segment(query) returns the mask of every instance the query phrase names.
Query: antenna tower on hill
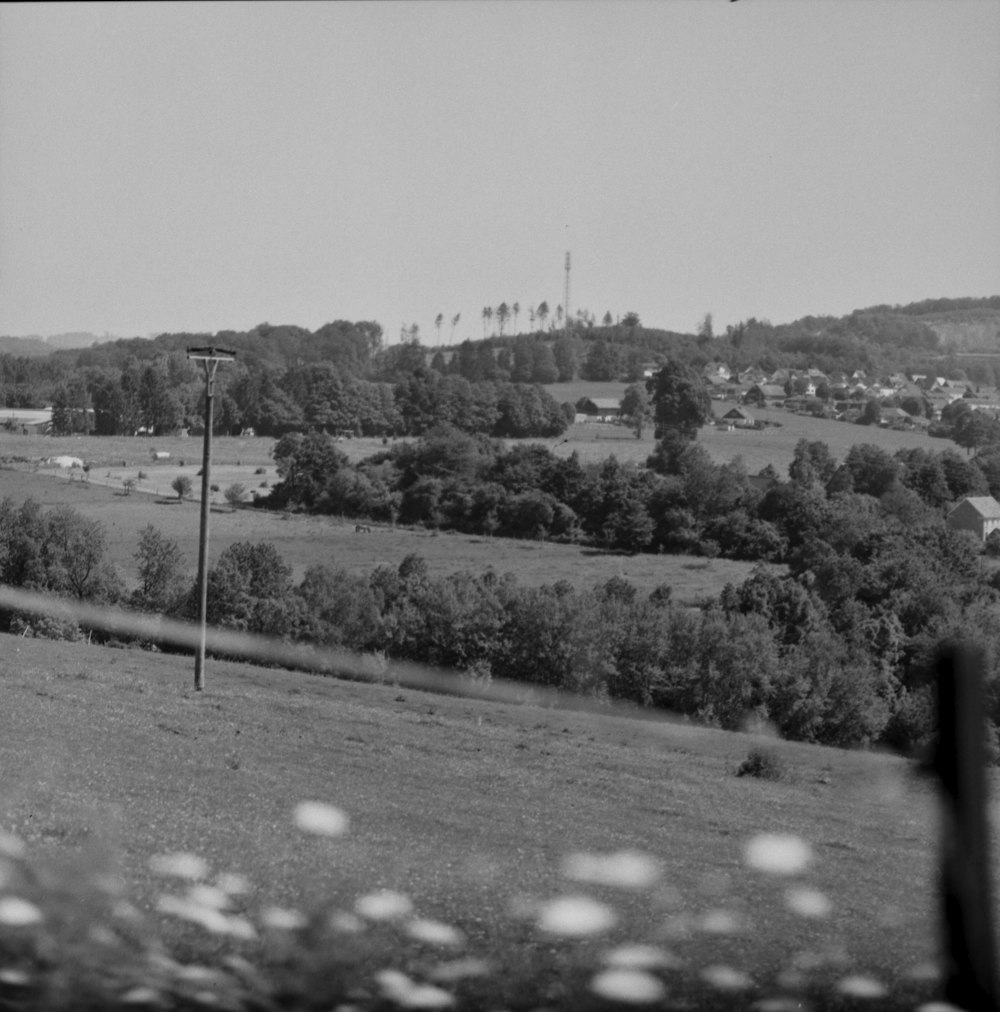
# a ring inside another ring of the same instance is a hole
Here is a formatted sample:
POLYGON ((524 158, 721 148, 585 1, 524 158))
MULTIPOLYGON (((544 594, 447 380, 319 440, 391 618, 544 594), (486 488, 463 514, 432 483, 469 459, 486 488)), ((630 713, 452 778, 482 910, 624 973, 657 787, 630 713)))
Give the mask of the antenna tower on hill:
POLYGON ((568 335, 570 328, 570 277, 571 259, 570 252, 567 251, 565 257, 565 279, 564 302, 563 306, 565 317, 565 333, 568 335))

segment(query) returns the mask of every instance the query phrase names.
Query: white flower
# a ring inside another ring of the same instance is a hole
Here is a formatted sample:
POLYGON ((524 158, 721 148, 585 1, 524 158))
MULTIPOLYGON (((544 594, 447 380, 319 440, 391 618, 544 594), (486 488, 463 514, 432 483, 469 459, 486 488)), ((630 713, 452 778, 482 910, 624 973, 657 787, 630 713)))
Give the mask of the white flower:
POLYGON ((573 937, 582 937, 603 932, 614 926, 618 917, 610 907, 587 896, 580 895, 560 897, 543 905, 538 918, 537 925, 541 930, 551 934, 573 937))
POLYGON ((785 895, 785 901, 788 908, 793 912, 803 917, 820 918, 828 916, 832 909, 832 904, 826 895, 818 890, 806 887, 795 887, 788 890, 785 895))
POLYGON ((25 843, 18 836, 0 829, 0 855, 2 855, 16 860, 24 857, 27 850, 25 843))
POLYGON ((652 887, 660 878, 661 868, 652 857, 639 851, 626 850, 606 855, 579 853, 571 854, 563 861, 562 874, 571 880, 620 888, 641 890, 652 887))
POLYGON ((746 973, 725 965, 714 965, 705 968, 701 972, 702 979, 712 986, 720 990, 734 991, 748 989, 752 984, 752 980, 746 973))
POLYGON ((660 1001, 666 996, 666 988, 658 978, 642 969, 607 969, 597 974, 590 982, 590 989, 599 996, 611 1001, 634 1004, 647 1004, 660 1001))
POLYGON ((244 876, 239 874, 227 872, 222 872, 215 879, 217 887, 231 896, 241 896, 249 894, 251 890, 251 885, 248 879, 244 876))
POLYGON ((492 969, 489 963, 481 959, 469 957, 467 958, 453 960, 440 964, 431 971, 429 975, 433 980, 448 983, 472 977, 483 977, 488 975, 492 969))
POLYGON ((204 859, 194 854, 181 852, 167 854, 155 855, 150 859, 149 866, 154 874, 179 878, 194 881, 205 878, 208 873, 208 865, 204 859))
POLYGON ((15 896, 0 897, 0 924, 12 927, 27 927, 40 923, 43 919, 42 911, 33 903, 15 896))
POLYGON ((437 921, 425 919, 416 919, 407 924, 406 930, 410 937, 427 944, 451 947, 461 946, 464 942, 464 937, 460 931, 449 925, 437 921))
POLYGON ((147 1005, 159 1003, 161 997, 160 993, 150 987, 140 986, 132 988, 121 996, 119 1000, 124 1004, 147 1005))
POLYGON ((445 1008, 454 1004, 455 998, 446 991, 429 984, 417 984, 402 972, 390 969, 378 971, 375 977, 384 997, 405 1008, 422 1008, 426 1009, 445 1008))
POLYGON ((32 979, 29 973, 21 969, 15 968, 7 968, 0 971, 0 982, 13 987, 21 987, 29 985, 32 979))
POLYGON ((304 927, 307 923, 305 916, 297 910, 272 906, 265 909, 261 914, 260 920, 264 926, 272 929, 292 931, 304 927))
POLYGON ((751 839, 746 846, 744 858, 747 864, 757 870, 778 875, 794 875, 804 871, 812 859, 811 847, 799 837, 788 834, 761 834, 751 839))
POLYGON ((329 918, 329 925, 333 930, 350 934, 357 934, 364 930, 364 925, 360 918, 353 914, 341 911, 334 911, 329 918))
POLYGON ((642 944, 627 944, 608 951, 603 958, 604 963, 610 967, 621 969, 636 969, 647 970, 669 968, 677 968, 681 963, 674 955, 654 946, 642 944))
POLYGON ((885 997, 888 993, 887 987, 873 977, 862 975, 851 975, 840 980, 836 986, 840 993, 850 997, 864 999, 874 999, 885 997))
POLYGON ((710 934, 726 935, 740 933, 740 924, 738 916, 733 912, 722 909, 708 911, 703 915, 699 923, 700 930, 710 934))
POLYGON ((214 934, 227 934, 229 926, 227 917, 219 911, 194 902, 187 898, 168 895, 162 895, 157 899, 156 908, 161 913, 173 916, 200 925, 206 930, 214 934))
POLYGON ((348 831, 349 823, 349 817, 339 809, 323 802, 313 801, 303 801, 296 806, 293 817, 295 825, 304 832, 322 836, 337 837, 344 835, 348 831))
POLYGON ((409 915, 413 909, 413 904, 407 896, 390 890, 381 890, 359 898, 355 904, 355 911, 364 918, 375 921, 384 921, 400 919, 409 915))
POLYGON ((235 938, 246 941, 254 941, 259 937, 252 923, 244 917, 232 915, 227 918, 227 933, 235 938))
POLYGON ((226 891, 216 886, 198 883, 189 888, 187 898, 192 902, 216 910, 226 910, 230 904, 230 896, 226 891))

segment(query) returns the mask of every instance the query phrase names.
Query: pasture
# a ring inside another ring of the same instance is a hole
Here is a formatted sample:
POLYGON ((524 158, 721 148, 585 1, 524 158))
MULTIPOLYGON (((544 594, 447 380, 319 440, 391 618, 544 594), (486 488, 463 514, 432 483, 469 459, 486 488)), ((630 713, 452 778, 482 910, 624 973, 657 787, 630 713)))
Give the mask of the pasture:
MULTIPOLYGON (((491 567, 499 574, 513 572, 521 583, 536 585, 565 580, 580 588, 597 585, 617 575, 626 578, 644 594, 665 583, 672 587, 675 601, 694 603, 717 595, 727 583, 743 582, 754 568, 750 562, 668 555, 621 555, 578 546, 373 525, 370 534, 355 534, 355 521, 334 517, 278 513, 219 505, 212 510, 210 525, 210 562, 231 544, 246 541, 271 543, 300 580, 307 567, 321 562, 364 575, 380 564, 397 567, 406 555, 414 552, 425 559, 433 576, 460 571, 480 573, 491 567)), ((17 504, 30 497, 47 509, 63 504, 104 525, 108 533, 108 556, 128 581, 135 579, 135 553, 139 532, 150 523, 179 544, 195 573, 199 533, 199 503, 149 492, 124 496, 119 483, 109 482, 96 467, 88 483, 55 471, 0 470, 0 497, 9 497, 17 504)), ((143 466, 151 476, 149 484, 160 484, 158 466, 143 466)), ((253 473, 250 464, 232 474, 253 473)), ((196 466, 187 471, 195 483, 196 466)))
MULTIPOLYGON (((630 716, 610 706, 597 713, 437 696, 398 686, 360 684, 209 659, 207 692, 191 692, 191 658, 5 637, 0 652, 0 828, 25 840, 37 877, 20 892, 42 909, 53 960, 97 957, 107 935, 58 938, 87 916, 88 884, 107 873, 186 964, 211 964, 232 953, 254 956, 254 946, 154 911, 162 895, 182 888, 151 873, 152 856, 185 851, 206 859, 211 872, 245 875, 252 891, 238 900, 240 914, 262 927, 262 947, 286 963, 317 934, 297 926, 300 916, 339 910, 340 947, 382 939, 379 958, 418 977, 451 956, 487 959, 489 977, 468 982, 467 1008, 597 1008, 585 984, 611 946, 643 944, 676 1007, 743 1007, 782 996, 791 1008, 822 986, 819 1008, 855 1008, 863 991, 867 1009, 910 1009, 930 995, 934 961, 933 870, 936 834, 932 788, 903 759, 846 752, 630 716), (459 929, 467 942, 415 943, 399 926, 362 925, 352 913, 358 898, 380 888, 409 896, 419 916, 459 929), (618 923, 579 933, 545 927, 548 902, 582 894, 609 904, 618 923), (772 832, 807 842, 806 864, 791 875, 767 874, 748 865, 747 844, 772 832), (336 841, 308 837, 292 827, 293 806, 304 798, 325 801, 349 814, 350 831, 336 841), (625 866, 646 870, 632 889, 594 883, 568 857, 632 852, 625 866), (734 775, 738 764, 756 747, 769 748, 786 774, 775 782, 734 775)), ((375 965, 358 956, 353 1001, 369 1007, 375 965)))

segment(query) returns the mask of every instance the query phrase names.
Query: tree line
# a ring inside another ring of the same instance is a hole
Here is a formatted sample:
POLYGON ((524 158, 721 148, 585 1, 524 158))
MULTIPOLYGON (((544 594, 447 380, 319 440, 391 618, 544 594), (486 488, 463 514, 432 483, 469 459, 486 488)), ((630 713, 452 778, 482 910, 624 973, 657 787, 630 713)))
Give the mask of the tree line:
MULTIPOLYGON (((644 596, 621 577, 581 590, 563 581, 539 587, 522 586, 512 574, 461 572, 432 577, 423 559, 410 554, 396 566, 381 565, 364 575, 317 563, 296 583, 272 544, 243 542, 226 548, 208 573, 208 621, 221 627, 454 668, 457 678, 513 680, 668 710, 713 726, 735 729, 764 720, 787 738, 851 747, 882 743, 909 750, 926 745, 935 730, 927 666, 940 637, 963 637, 986 647, 988 659, 988 721, 994 753, 1000 719, 1000 633, 995 619, 998 593, 976 570, 976 556, 967 542, 927 529, 914 538, 879 528, 872 510, 865 530, 849 532, 845 523, 804 534, 787 575, 759 566, 747 580, 697 608, 674 601, 667 584, 644 596)), ((64 507, 46 511, 30 500, 18 506, 7 499, 0 504, 0 578, 6 584, 194 620, 198 604, 187 561, 175 543, 150 524, 141 532, 136 549, 134 590, 106 560, 104 527, 64 507)), ((76 640, 85 632, 71 622, 0 612, 0 628, 15 633, 76 640)))

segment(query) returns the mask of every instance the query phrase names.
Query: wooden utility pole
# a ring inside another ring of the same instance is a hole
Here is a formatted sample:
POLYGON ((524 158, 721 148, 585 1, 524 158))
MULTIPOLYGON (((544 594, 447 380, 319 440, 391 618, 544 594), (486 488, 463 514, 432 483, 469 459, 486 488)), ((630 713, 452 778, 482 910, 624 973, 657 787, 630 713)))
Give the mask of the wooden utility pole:
POLYGON ((215 373, 220 362, 231 362, 235 360, 236 351, 206 347, 207 348, 187 348, 187 360, 202 361, 206 384, 205 428, 203 450, 198 571, 199 601, 198 617, 199 629, 199 643, 196 651, 194 685, 196 692, 204 689, 204 672, 207 626, 207 552, 209 519, 211 443, 213 423, 213 402, 215 373))

